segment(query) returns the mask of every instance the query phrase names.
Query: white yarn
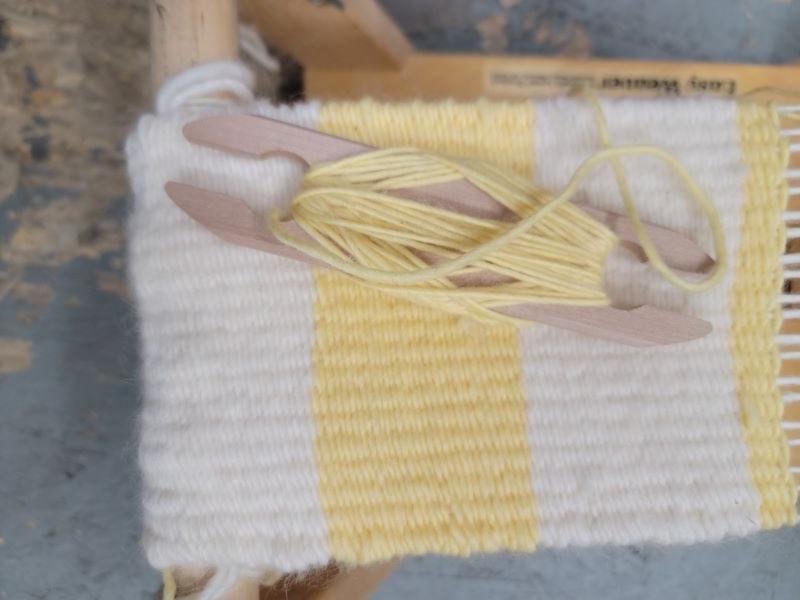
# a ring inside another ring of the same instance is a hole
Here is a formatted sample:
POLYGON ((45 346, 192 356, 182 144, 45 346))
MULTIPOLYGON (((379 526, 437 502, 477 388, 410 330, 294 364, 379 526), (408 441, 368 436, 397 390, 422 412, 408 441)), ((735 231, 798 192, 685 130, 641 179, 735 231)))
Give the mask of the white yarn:
MULTIPOLYGON (((646 303, 708 319, 715 326, 711 334, 691 343, 648 350, 629 348, 542 327, 523 329, 520 340, 532 462, 532 485, 540 517, 540 543, 553 546, 648 543, 685 543, 743 534, 759 529, 759 498, 750 482, 746 448, 743 443, 730 352, 728 299, 733 269, 716 289, 699 295, 683 295, 655 275, 649 267, 624 252, 614 252, 607 265, 607 286, 614 300, 627 307, 646 303)), ((602 103, 615 144, 653 144, 666 148, 686 164, 719 207, 729 247, 738 245, 745 170, 739 150, 735 103, 705 99, 694 101, 622 101, 602 103)), ((536 103, 537 178, 547 187, 560 190, 577 164, 599 146, 592 113, 581 101, 557 100, 536 103)), ((643 219, 662 224, 702 240, 707 233, 682 194, 679 181, 646 159, 625 159, 629 180, 643 219)), ((586 200, 606 209, 618 209, 620 200, 613 177, 608 169, 585 183, 586 200)))
POLYGON ((313 128, 318 110, 315 104, 275 107, 263 101, 252 105, 177 110, 164 115, 143 117, 127 144, 128 166, 136 199, 129 220, 129 267, 140 320, 145 405, 141 417, 139 459, 143 475, 144 543, 150 562, 159 569, 186 564, 295 571, 329 561, 326 528, 319 500, 311 407, 314 284, 312 272, 301 265, 274 256, 225 243, 199 227, 169 200, 162 187, 167 180, 181 181, 240 197, 259 212, 290 201, 302 175, 300 166, 286 157, 257 161, 192 145, 184 141, 181 130, 185 120, 214 112, 233 111, 264 115, 313 128))
POLYGON ((191 104, 220 103, 213 97, 223 94, 231 94, 233 102, 248 102, 253 100, 254 75, 251 70, 239 61, 229 60, 203 63, 172 76, 163 83, 156 96, 156 108, 158 113, 167 113, 191 104))
POLYGON ((239 39, 240 49, 255 62, 268 73, 277 74, 280 69, 280 64, 268 51, 258 31, 254 26, 245 24, 240 24, 239 29, 239 39))

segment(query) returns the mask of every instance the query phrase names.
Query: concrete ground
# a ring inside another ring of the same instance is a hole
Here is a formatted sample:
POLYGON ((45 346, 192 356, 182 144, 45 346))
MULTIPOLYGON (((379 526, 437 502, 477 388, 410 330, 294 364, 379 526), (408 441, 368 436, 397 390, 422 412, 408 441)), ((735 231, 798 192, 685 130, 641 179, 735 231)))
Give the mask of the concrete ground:
MULTIPOLYGON (((0 0, 0 599, 152 599, 159 586, 159 576, 148 567, 138 545, 140 527, 135 442, 140 393, 137 382, 136 317, 125 283, 124 220, 129 198, 121 150, 125 133, 148 102, 145 2, 138 0, 0 0)), ((800 4, 787 0, 705 0, 608 0, 600 3, 587 0, 387 0, 383 2, 420 48, 734 61, 785 62, 800 58, 800 4)), ((631 547, 539 552, 531 556, 490 556, 463 560, 429 557, 407 559, 375 595, 380 600, 409 598, 520 599, 795 599, 800 598, 800 529, 794 528, 714 545, 666 548, 631 547)))

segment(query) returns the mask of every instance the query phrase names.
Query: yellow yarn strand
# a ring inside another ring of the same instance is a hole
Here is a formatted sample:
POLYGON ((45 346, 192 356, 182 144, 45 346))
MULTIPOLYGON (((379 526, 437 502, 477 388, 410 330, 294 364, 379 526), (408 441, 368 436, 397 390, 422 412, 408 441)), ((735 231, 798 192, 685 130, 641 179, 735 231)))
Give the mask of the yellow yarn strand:
POLYGON ((162 580, 163 584, 162 591, 162 600, 175 600, 177 592, 177 585, 173 574, 172 573, 171 569, 164 569, 162 572, 162 580))
POLYGON ((651 146, 610 147, 608 129, 598 104, 593 102, 604 148, 581 163, 563 190, 554 197, 525 179, 483 162, 456 160, 407 148, 377 150, 310 169, 304 177, 302 189, 286 211, 274 211, 269 218, 269 228, 278 240, 372 287, 484 321, 520 322, 499 314, 493 308, 524 303, 590 306, 606 305, 610 302, 603 288, 603 269, 607 256, 618 240, 612 232, 569 203, 580 187, 598 165, 610 163, 634 231, 653 267, 670 283, 687 292, 701 292, 717 284, 727 266, 724 234, 718 212, 709 198, 678 160, 665 150, 651 146), (620 159, 625 156, 651 156, 664 162, 674 171, 707 218, 713 235, 716 265, 702 282, 683 280, 666 265, 650 239, 640 219, 620 159), (464 177, 519 218, 514 222, 477 218, 400 198, 386 192, 456 181, 464 177), (311 238, 308 242, 285 231, 284 222, 291 219, 311 238), (468 278, 484 273, 477 286, 468 278))
POLYGON ((452 312, 490 322, 499 320, 519 324, 517 320, 495 313, 493 307, 531 302, 598 306, 609 302, 602 288, 603 262, 617 241, 610 231, 571 205, 550 206, 547 195, 536 189, 525 179, 484 164, 471 165, 409 149, 378 150, 312 169, 305 177, 302 190, 290 206, 290 216, 313 240, 301 240, 282 230, 281 213, 272 213, 270 225, 277 239, 359 280, 363 284, 452 312), (472 217, 399 198, 382 192, 456 180, 464 176, 521 218, 538 217, 526 228, 514 223, 472 217), (459 287, 452 279, 474 276, 478 272, 491 273, 492 284, 465 282, 459 287), (421 254, 440 263, 431 267, 421 254))
MULTIPOLYGON (((674 170, 708 219, 714 240, 715 266, 707 278, 699 282, 691 282, 682 278, 666 265, 652 241, 640 219, 627 179, 623 165, 617 156, 610 156, 610 162, 624 206, 640 244, 651 265, 667 281, 680 289, 690 292, 701 292, 709 289, 718 283, 727 268, 727 257, 724 233, 719 214, 711 201, 689 174, 673 156, 665 153, 661 157, 674 170)), ((611 143, 607 122, 598 101, 589 103, 594 112, 603 148, 610 149, 611 143)), ((629 147, 631 154, 645 154, 646 146, 629 147)))

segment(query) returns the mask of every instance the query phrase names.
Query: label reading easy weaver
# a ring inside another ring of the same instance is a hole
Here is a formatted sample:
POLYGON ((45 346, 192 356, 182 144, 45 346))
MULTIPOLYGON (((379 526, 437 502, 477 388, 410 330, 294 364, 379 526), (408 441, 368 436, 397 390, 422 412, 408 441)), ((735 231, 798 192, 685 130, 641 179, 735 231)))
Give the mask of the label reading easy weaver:
POLYGON ((628 74, 577 72, 559 72, 551 68, 539 70, 528 66, 487 66, 485 73, 485 90, 488 95, 502 97, 524 97, 560 94, 588 87, 601 91, 609 95, 677 96, 688 94, 712 94, 728 96, 736 95, 737 90, 736 80, 727 78, 723 79, 705 78, 695 75, 680 77, 670 77, 641 74, 628 74))

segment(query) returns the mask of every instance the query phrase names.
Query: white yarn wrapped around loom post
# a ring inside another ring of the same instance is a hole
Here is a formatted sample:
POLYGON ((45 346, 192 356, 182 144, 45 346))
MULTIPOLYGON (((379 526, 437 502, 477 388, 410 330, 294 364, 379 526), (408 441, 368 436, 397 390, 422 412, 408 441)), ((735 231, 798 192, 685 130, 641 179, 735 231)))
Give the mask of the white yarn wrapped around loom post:
POLYGON ((156 98, 156 109, 159 114, 167 113, 189 105, 198 105, 216 104, 233 101, 238 103, 251 102, 254 98, 253 92, 255 80, 254 75, 250 69, 239 61, 227 60, 204 63, 181 72, 167 79, 158 91, 156 98))

